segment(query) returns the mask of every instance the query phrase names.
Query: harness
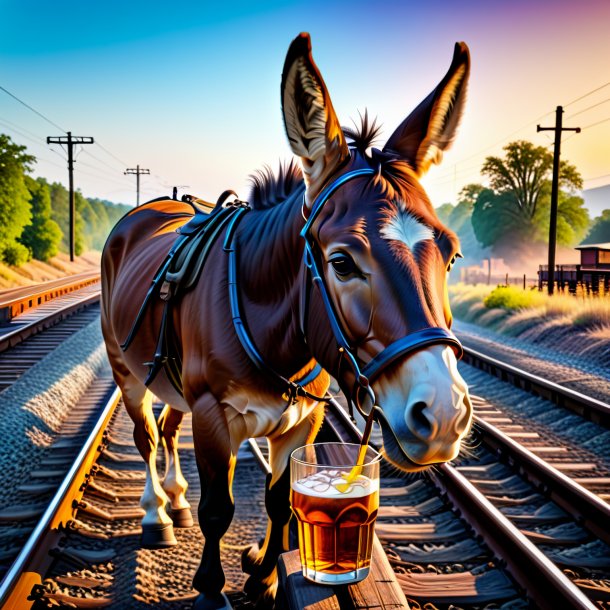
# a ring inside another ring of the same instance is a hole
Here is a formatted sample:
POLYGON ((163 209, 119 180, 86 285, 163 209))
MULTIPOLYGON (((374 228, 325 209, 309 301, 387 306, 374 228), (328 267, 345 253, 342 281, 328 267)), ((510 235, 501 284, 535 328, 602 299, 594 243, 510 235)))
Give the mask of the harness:
MULTIPOLYGON (((188 252, 204 248, 207 253, 223 228, 227 228, 222 248, 228 255, 228 281, 231 315, 236 335, 248 357, 260 372, 273 379, 278 388, 282 388, 289 404, 304 396, 317 401, 329 401, 327 397, 314 396, 304 388, 323 371, 319 363, 301 379, 291 380, 274 370, 265 360, 257 348, 243 319, 238 288, 237 251, 235 232, 240 221, 250 209, 247 203, 236 200, 203 217, 200 211, 179 230, 180 235, 159 268, 126 340, 121 347, 126 350, 135 336, 149 302, 156 294, 166 300, 155 355, 149 365, 149 373, 144 384, 149 385, 164 366, 168 377, 176 389, 182 394, 179 355, 168 355, 167 320, 171 302, 181 292, 178 288, 181 284, 171 283, 177 278, 182 280, 187 274, 175 271, 175 263, 183 252, 182 259, 192 260, 188 252)), ((368 417, 364 403, 365 398, 370 401, 371 409, 379 410, 371 384, 387 367, 399 358, 431 345, 442 344, 453 348, 458 358, 462 357, 463 347, 453 333, 439 327, 430 327, 409 334, 388 345, 363 366, 359 363, 356 350, 346 338, 324 279, 317 245, 311 234, 312 226, 327 201, 339 188, 352 179, 376 173, 372 168, 362 168, 345 173, 323 188, 312 204, 310 213, 300 234, 304 241, 304 284, 301 294, 299 324, 305 338, 311 286, 317 286, 342 360, 346 360, 352 371, 355 381, 348 402, 354 404, 362 417, 368 417)), ((198 258, 199 264, 194 273, 197 278, 205 261, 205 255, 198 258)), ((188 281, 187 287, 193 286, 194 281, 188 281)))

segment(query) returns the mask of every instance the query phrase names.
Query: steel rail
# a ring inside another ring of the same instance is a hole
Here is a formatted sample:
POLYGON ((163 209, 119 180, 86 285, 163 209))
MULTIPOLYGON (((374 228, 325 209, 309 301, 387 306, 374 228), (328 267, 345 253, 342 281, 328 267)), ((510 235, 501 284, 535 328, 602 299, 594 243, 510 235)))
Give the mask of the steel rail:
POLYGON ((552 610, 594 610, 597 606, 564 575, 562 571, 531 542, 462 475, 452 466, 446 463, 439 466, 432 475, 437 485, 444 491, 463 517, 482 538, 495 555, 503 562, 506 570, 523 589, 526 595, 534 601, 540 608, 552 610))
POLYGON ((542 397, 560 406, 570 409, 588 420, 610 429, 610 405, 581 393, 508 364, 464 345, 464 354, 463 359, 467 364, 471 365, 514 385, 521 389, 542 397))
POLYGON ((100 281, 100 271, 91 271, 60 279, 41 283, 33 286, 16 288, 0 292, 0 323, 7 323, 17 316, 44 303, 100 281))
POLYGON ((88 295, 77 301, 69 304, 37 320, 34 320, 15 329, 0 335, 0 352, 5 351, 17 345, 29 337, 39 333, 53 326, 74 313, 95 303, 100 300, 100 293, 98 292, 88 295))
POLYGON ((32 588, 41 583, 47 568, 53 560, 47 551, 63 532, 73 517, 84 492, 86 478, 94 463, 103 449, 103 438, 108 424, 119 402, 121 395, 118 387, 112 394, 69 471, 66 475, 46 510, 18 556, 11 566, 0 584, 0 607, 4 610, 24 610, 31 607, 33 600, 28 600, 32 588))
MULTIPOLYGON (((503 566, 525 593, 541 608, 552 610, 593 610, 597 607, 565 576, 559 568, 538 549, 499 511, 470 483, 453 467, 448 464, 442 464, 432 471, 434 481, 448 496, 474 531, 478 533, 495 555, 503 562, 503 566)), ((356 437, 361 438, 360 432, 340 405, 334 400, 328 403, 352 440, 356 437)), ((341 432, 333 426, 341 439, 341 432)))
POLYGON ((483 433, 483 442, 522 474, 544 494, 574 517, 576 521, 606 543, 610 545, 610 505, 603 501, 598 496, 586 489, 492 425, 475 415, 474 419, 478 427, 483 433))

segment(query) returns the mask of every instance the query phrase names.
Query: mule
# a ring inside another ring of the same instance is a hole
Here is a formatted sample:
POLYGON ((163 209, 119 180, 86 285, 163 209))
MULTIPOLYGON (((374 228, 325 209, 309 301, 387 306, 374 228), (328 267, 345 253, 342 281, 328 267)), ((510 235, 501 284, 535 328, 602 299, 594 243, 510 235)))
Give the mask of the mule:
POLYGON ((200 593, 194 606, 198 609, 231 607, 222 590, 225 581, 220 559, 220 542, 235 514, 231 487, 239 445, 249 437, 267 437, 272 473, 266 481, 265 499, 269 522, 263 546, 253 546, 244 558, 244 569, 251 574, 247 587, 267 599, 273 599, 278 554, 287 548, 289 508, 289 455, 297 447, 313 441, 324 419, 324 397, 332 376, 365 415, 374 407, 382 431, 385 457, 399 468, 409 472, 455 458, 469 429, 472 411, 467 388, 456 367, 461 346, 449 330, 452 322, 447 292, 447 274, 459 253, 458 237, 439 221, 419 179, 451 143, 463 109, 469 70, 467 45, 457 42, 449 71, 430 95, 402 122, 381 150, 370 147, 379 130, 365 115, 361 131, 341 129, 323 78, 312 58, 309 35, 301 34, 289 47, 282 76, 282 110, 288 140, 302 167, 285 166, 277 177, 265 172, 255 175, 249 213, 238 214, 211 247, 200 279, 174 306, 167 322, 180 357, 181 388, 176 387, 165 368, 146 386, 148 367, 162 321, 163 300, 152 301, 128 349, 121 349, 156 272, 176 238, 176 231, 194 217, 189 204, 172 200, 152 202, 130 211, 114 228, 104 248, 102 263, 102 328, 113 373, 134 426, 134 441, 146 464, 146 486, 141 500, 143 535, 147 546, 160 547, 175 544, 171 525, 190 525, 185 479, 180 471, 176 442, 183 413, 191 411, 194 443, 202 491, 197 517, 206 542, 193 585, 200 593), (167 467, 162 482, 156 468, 157 447, 161 438, 167 453, 167 467), (157 427, 151 405, 152 392, 167 404, 157 427))

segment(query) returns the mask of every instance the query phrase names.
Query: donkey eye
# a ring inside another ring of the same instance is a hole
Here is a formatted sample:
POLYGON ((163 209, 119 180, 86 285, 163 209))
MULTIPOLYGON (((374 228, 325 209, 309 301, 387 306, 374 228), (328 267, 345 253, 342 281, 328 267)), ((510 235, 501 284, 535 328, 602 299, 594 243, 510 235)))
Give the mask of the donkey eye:
POLYGON ((339 252, 332 255, 329 259, 329 261, 338 277, 341 279, 346 279, 352 276, 356 275, 360 276, 362 274, 349 254, 339 252))

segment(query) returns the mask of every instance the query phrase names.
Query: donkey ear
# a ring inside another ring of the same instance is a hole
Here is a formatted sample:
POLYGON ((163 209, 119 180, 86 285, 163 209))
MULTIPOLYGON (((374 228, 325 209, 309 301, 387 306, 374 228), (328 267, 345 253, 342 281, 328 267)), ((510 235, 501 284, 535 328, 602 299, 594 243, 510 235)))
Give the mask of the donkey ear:
POLYGON ((431 163, 440 163, 444 150, 448 149, 452 142, 463 111, 470 68, 470 57, 466 43, 460 42, 455 45, 453 60, 447 73, 440 83, 399 126, 385 145, 384 151, 395 153, 407 160, 420 177, 428 170, 431 163))
POLYGON ((292 43, 287 53, 282 76, 282 108, 286 132, 293 153, 301 158, 306 186, 306 200, 309 205, 319 192, 327 179, 345 159, 349 154, 347 143, 332 105, 328 91, 319 71, 312 58, 310 36, 306 33, 301 33, 292 43))

